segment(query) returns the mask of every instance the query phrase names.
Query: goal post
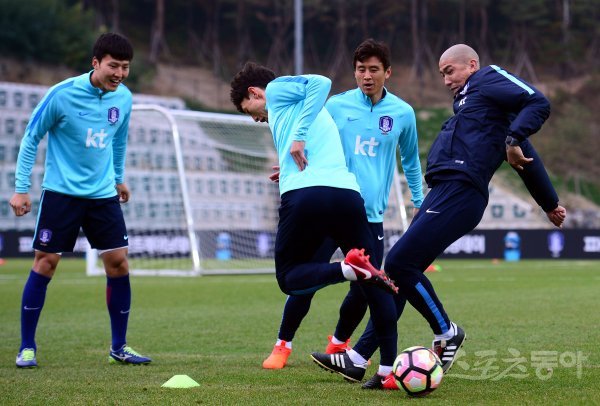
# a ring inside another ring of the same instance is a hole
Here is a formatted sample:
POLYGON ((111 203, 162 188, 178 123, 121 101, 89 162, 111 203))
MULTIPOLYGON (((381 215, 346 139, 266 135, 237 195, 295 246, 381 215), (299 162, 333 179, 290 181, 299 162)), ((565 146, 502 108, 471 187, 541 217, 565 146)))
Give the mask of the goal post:
MULTIPOLYGON (((268 127, 255 122, 246 116, 167 109, 158 105, 134 104, 130 122, 125 178, 132 194, 131 200, 122 206, 129 237, 129 260, 131 273, 141 275, 197 276, 202 274, 268 272, 275 271, 272 252, 279 200, 277 185, 267 179, 276 160, 268 127)), ((90 275, 104 274, 104 270, 95 250, 89 249, 86 253, 86 272, 90 275)))
MULTIPOLYGON (((263 123, 256 123, 248 116, 169 109, 154 104, 134 104, 130 122, 125 175, 125 181, 131 192, 131 200, 122 206, 129 237, 129 269, 133 275, 190 276, 225 274, 274 273, 274 248, 280 200, 278 185, 268 179, 278 161, 269 127, 263 123)), ((402 178, 396 173, 384 222, 387 237, 386 251, 406 228, 407 224, 402 188, 402 178)), ((105 274, 95 249, 86 251, 87 275, 105 274)))

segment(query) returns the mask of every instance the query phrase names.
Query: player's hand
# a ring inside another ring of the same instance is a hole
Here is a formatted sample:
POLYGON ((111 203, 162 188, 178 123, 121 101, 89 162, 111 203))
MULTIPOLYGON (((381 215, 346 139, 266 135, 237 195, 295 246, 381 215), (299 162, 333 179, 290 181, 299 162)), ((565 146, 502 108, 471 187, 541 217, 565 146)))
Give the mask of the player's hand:
POLYGON ((308 161, 306 157, 304 152, 305 146, 305 141, 293 141, 290 152, 296 164, 300 171, 303 171, 308 164, 308 161))
POLYGON ((15 193, 11 198, 9 203, 13 210, 16 216, 23 216, 31 211, 31 201, 28 193, 15 193))
POLYGON ((514 168, 518 170, 523 170, 523 165, 527 164, 533 161, 533 158, 526 158, 523 153, 521 148, 518 146, 507 146, 506 150, 508 163, 514 168))
POLYGON ((272 166, 272 168, 275 172, 269 176, 269 178, 272 182, 277 183, 279 183, 280 167, 276 165, 274 166, 272 166))
POLYGON ((559 228, 562 228, 562 225, 566 217, 566 209, 560 205, 552 211, 545 213, 552 224, 559 228))
POLYGON ((129 201, 131 194, 126 184, 122 183, 123 184, 117 184, 116 187, 119 198, 119 202, 122 203, 126 203, 129 201))

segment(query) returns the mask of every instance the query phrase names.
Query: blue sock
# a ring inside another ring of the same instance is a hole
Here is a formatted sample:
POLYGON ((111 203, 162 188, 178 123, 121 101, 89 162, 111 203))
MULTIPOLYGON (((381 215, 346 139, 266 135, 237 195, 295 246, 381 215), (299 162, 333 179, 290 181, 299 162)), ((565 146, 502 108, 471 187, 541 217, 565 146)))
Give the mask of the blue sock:
POLYGON ((131 293, 129 275, 115 278, 107 278, 106 300, 111 323, 112 341, 112 350, 118 350, 126 344, 126 336, 128 320, 131 302, 131 293))
POLYGON ((30 348, 37 349, 35 341, 35 334, 38 322, 45 300, 47 286, 51 279, 35 272, 32 269, 23 290, 21 310, 21 346, 19 351, 25 348, 30 348))

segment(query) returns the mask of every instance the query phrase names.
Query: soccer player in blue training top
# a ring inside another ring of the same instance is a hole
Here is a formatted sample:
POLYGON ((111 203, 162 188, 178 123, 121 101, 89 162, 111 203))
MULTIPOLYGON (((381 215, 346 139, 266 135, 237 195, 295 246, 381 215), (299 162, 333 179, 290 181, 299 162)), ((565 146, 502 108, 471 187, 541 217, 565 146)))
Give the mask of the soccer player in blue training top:
MULTIPOLYGON (((383 219, 396 166, 396 151, 400 149, 402 165, 412 196, 414 207, 418 208, 423 200, 421 167, 419 158, 415 115, 412 107, 388 91, 384 86, 391 74, 390 49, 383 43, 368 39, 361 43, 354 52, 353 65, 357 88, 331 97, 325 106, 333 118, 339 131, 348 168, 356 176, 364 201, 375 250, 370 259, 376 267, 381 267, 384 250, 384 234, 383 219)), ((309 311, 313 294, 298 296, 289 296, 285 304, 277 341, 270 356, 263 362, 263 368, 279 369, 284 367, 292 349, 292 340, 303 319, 309 311)), ((357 284, 352 283, 340 310, 341 315, 335 335, 329 337, 326 353, 332 354, 344 351, 347 347, 348 340, 340 341, 337 336, 350 336, 362 319, 368 307, 357 284)), ((329 259, 337 247, 326 243, 327 247, 323 247, 325 259, 329 259)), ((394 295, 395 300, 405 301, 402 296, 394 295)))
POLYGON ((247 63, 231 82, 231 100, 238 110, 253 117, 256 122, 268 121, 277 151, 280 170, 279 183, 281 197, 280 216, 275 245, 275 267, 277 281, 282 291, 289 295, 311 294, 324 286, 348 280, 361 281, 360 287, 368 302, 381 351, 381 364, 391 368, 396 354, 397 340, 395 307, 392 294, 398 290, 386 275, 373 267, 363 249, 369 254, 375 252, 364 206, 355 177, 347 168, 337 127, 324 106, 332 82, 327 78, 317 75, 285 76, 276 78, 272 71, 256 63, 247 63), (347 254, 345 260, 340 263, 330 263, 328 258, 320 258, 318 251, 328 237, 347 254))
MULTIPOLYGON (((488 186, 492 176, 504 160, 508 160, 522 178, 531 194, 555 226, 561 227, 567 211, 558 204, 558 197, 549 179, 541 160, 527 138, 538 131, 549 115, 550 107, 548 100, 536 89, 519 78, 494 65, 480 69, 478 54, 467 45, 459 44, 449 48, 440 58, 439 68, 445 84, 454 94, 454 115, 444 123, 429 152, 425 178, 431 188, 407 231, 392 248, 386 257, 385 270, 397 281, 400 292, 428 321, 434 333, 433 350, 439 355, 445 372, 450 369, 466 337, 465 331, 450 320, 424 271, 450 244, 476 227, 482 217, 488 201, 488 186)), ((355 364, 365 363, 378 347, 368 326, 352 351, 360 348, 362 359, 352 358, 355 364)), ((389 377, 376 375, 362 386, 367 389, 387 389, 389 377)), ((347 373, 345 366, 329 365, 339 373, 347 373)), ((397 308, 397 316, 401 316, 403 308, 397 308)))
POLYGON ((91 245, 100 251, 107 277, 106 299, 111 323, 112 343, 109 353, 109 361, 126 364, 147 364, 152 360, 139 354, 126 345, 126 333, 131 301, 131 295, 127 257, 128 238, 120 203, 129 201, 130 192, 123 180, 128 127, 132 103, 132 94, 122 83, 128 76, 133 49, 128 39, 117 34, 107 33, 98 38, 93 48, 92 71, 66 80, 52 87, 34 110, 23 137, 17 161, 15 193, 9 202, 16 216, 23 216, 31 210, 31 201, 28 193, 31 183, 29 178, 36 158, 39 141, 48 133, 48 143, 40 204, 33 244, 35 255, 32 269, 23 291, 21 310, 21 346, 16 361, 17 368, 37 367, 35 333, 39 317, 44 304, 47 286, 54 274, 62 252, 72 252, 81 227, 91 245))

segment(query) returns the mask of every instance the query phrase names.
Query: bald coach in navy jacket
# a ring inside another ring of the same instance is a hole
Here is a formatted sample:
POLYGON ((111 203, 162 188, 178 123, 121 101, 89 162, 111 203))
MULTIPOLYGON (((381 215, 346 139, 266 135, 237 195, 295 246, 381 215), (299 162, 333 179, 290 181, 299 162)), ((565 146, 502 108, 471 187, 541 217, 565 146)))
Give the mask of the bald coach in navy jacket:
POLYGON ((550 103, 541 92, 521 79, 494 65, 480 69, 478 54, 467 45, 459 44, 448 49, 440 58, 439 68, 445 84, 454 94, 454 115, 445 122, 429 153, 425 178, 431 189, 407 231, 391 250, 386 259, 385 270, 396 281, 401 292, 428 321, 434 333, 433 348, 441 358, 445 372, 450 368, 466 336, 465 332, 450 320, 431 284, 423 272, 450 244, 476 227, 482 217, 488 202, 488 186, 493 175, 504 160, 508 160, 522 178, 531 194, 555 226, 561 227, 567 211, 558 204, 558 197, 551 183, 541 160, 527 138, 538 131, 550 114, 550 103))

